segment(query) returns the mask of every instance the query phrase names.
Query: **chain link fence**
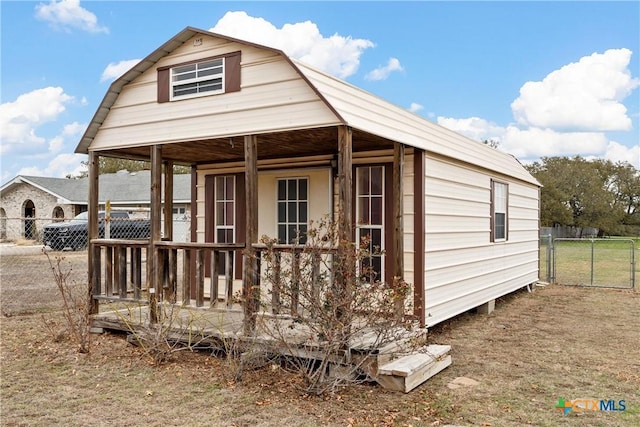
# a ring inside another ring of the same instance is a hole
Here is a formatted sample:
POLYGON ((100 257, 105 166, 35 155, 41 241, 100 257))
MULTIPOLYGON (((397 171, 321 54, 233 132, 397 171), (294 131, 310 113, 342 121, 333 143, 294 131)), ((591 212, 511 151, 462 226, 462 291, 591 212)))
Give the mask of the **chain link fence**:
POLYGON ((611 238, 601 239, 555 238, 551 235, 542 235, 540 239, 540 279, 550 283, 596 287, 606 287, 624 289, 635 289, 635 281, 638 271, 638 265, 636 261, 636 251, 640 250, 640 239, 611 238))
MULTIPOLYGON (((55 250, 62 250, 68 248, 75 250, 85 249, 87 245, 88 227, 86 212, 72 219, 19 217, 15 218, 6 217, 0 218, 0 242, 8 242, 24 244, 45 245, 55 250)), ((110 217, 105 218, 103 213, 99 222, 99 237, 114 239, 147 239, 150 235, 150 224, 147 211, 113 211, 110 217)), ((191 220, 186 214, 173 218, 173 241, 186 242, 190 240, 190 230, 191 220)))

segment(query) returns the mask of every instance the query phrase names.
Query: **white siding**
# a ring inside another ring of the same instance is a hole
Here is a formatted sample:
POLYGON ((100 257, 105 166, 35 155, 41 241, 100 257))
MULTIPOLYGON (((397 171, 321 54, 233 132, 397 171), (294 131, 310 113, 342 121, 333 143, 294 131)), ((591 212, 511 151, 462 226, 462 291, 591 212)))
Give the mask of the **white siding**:
POLYGON ((425 178, 426 228, 425 278, 426 324, 430 326, 536 281, 538 277, 538 187, 511 179, 501 174, 493 174, 427 154, 425 178), (506 242, 490 243, 490 195, 491 177, 508 183, 509 192, 508 203, 508 238, 506 242))
POLYGON ((132 82, 124 86, 91 145, 94 150, 202 139, 334 125, 340 123, 335 115, 296 71, 283 57, 273 52, 208 36, 198 35, 203 38, 202 46, 193 46, 191 40, 161 59, 132 82), (226 94, 207 96, 173 102, 157 103, 157 68, 227 53, 241 50, 241 91, 226 94))

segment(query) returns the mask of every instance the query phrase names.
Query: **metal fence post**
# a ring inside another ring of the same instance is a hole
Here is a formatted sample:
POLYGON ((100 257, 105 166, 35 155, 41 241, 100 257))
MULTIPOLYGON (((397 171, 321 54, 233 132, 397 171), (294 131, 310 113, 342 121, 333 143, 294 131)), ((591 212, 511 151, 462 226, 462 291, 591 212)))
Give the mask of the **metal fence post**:
POLYGON ((594 284, 594 239, 592 239, 594 238, 590 239, 591 245, 591 264, 590 281, 590 285, 593 286, 594 284))

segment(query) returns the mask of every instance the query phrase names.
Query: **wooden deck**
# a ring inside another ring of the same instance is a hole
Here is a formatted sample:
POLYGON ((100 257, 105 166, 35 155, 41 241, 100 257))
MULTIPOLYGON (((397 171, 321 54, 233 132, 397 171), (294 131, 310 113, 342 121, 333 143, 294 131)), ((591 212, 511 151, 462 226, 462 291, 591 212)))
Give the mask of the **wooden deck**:
POLYGON ((419 327, 409 330, 403 328, 395 331, 382 342, 377 332, 364 330, 353 336, 348 349, 331 354, 325 343, 318 341, 308 326, 294 322, 290 316, 261 313, 257 316, 255 332, 250 336, 244 334, 243 322, 244 314, 241 306, 237 304, 227 309, 219 308, 202 308, 163 303, 158 311, 159 315, 156 329, 150 323, 149 307, 140 305, 106 311, 93 315, 93 327, 139 334, 143 338, 145 333, 156 331, 161 327, 163 336, 169 341, 198 348, 241 354, 247 351, 259 351, 308 359, 320 359, 328 357, 335 366, 344 365, 346 359, 361 367, 362 372, 386 388, 407 392, 452 363, 448 346, 426 346, 427 330, 419 327))

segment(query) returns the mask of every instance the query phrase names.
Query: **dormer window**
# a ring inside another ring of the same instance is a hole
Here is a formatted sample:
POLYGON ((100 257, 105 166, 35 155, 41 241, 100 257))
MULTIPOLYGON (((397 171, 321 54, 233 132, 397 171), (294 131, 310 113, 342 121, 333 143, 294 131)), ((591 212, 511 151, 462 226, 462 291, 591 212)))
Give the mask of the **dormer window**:
POLYGON ((171 65, 158 68, 157 73, 158 83, 157 90, 159 103, 182 100, 210 95, 216 95, 240 91, 241 81, 241 53, 237 51, 222 55, 206 58, 191 62, 171 65))
POLYGON ((196 97, 211 94, 218 94, 224 92, 224 58, 218 59, 179 66, 171 69, 171 100, 196 97))

